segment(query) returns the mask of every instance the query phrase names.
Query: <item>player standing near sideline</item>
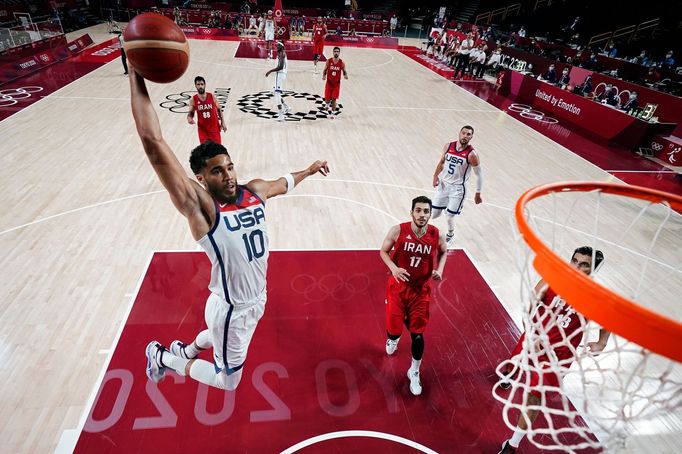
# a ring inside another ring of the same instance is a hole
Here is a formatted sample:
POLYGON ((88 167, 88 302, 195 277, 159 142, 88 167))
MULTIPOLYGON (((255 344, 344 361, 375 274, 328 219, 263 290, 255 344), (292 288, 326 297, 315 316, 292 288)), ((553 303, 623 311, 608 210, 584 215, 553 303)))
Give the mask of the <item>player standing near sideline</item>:
POLYGON ((318 75, 317 64, 319 58, 323 55, 324 51, 324 42, 326 35, 328 32, 326 25, 323 22, 322 17, 317 17, 317 23, 313 25, 312 32, 314 47, 314 73, 318 75))
POLYGON ((267 53, 267 59, 272 59, 272 45, 274 40, 275 34, 275 22, 272 10, 268 10, 266 19, 262 23, 261 34, 264 38, 266 42, 267 53))
POLYGON ((403 325, 407 327, 412 340, 411 350, 412 360, 407 376, 410 382, 410 390, 413 395, 420 395, 422 391, 419 370, 424 350, 424 333, 429 317, 429 310, 431 287, 429 281, 432 277, 436 280, 441 280, 447 256, 447 244, 435 226, 428 224, 431 214, 431 200, 423 195, 412 200, 411 221, 391 227, 381 247, 380 256, 393 275, 387 281, 386 302, 386 314, 387 332, 386 351, 388 355, 393 355, 397 349, 403 325), (389 255, 392 249, 394 254, 389 255))

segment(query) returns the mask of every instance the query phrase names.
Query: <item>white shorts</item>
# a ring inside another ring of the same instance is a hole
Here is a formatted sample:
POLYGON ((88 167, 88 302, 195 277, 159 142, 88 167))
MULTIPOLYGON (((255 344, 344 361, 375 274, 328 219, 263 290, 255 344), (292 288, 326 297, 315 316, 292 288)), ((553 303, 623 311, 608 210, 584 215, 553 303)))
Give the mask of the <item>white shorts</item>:
POLYGON ((270 31, 266 30, 265 33, 265 40, 268 41, 274 41, 274 31, 270 31))
POLYGON ((264 314, 266 299, 266 293, 256 303, 240 308, 236 308, 217 295, 211 293, 206 303, 205 312, 205 318, 210 334, 213 347, 214 360, 216 371, 222 370, 229 373, 241 369, 245 361, 249 345, 259 320, 264 314))
POLYGON ((436 192, 432 201, 432 209, 445 209, 449 215, 457 215, 461 213, 466 192, 465 186, 457 184, 453 185, 446 185, 441 182, 436 189, 436 192))
POLYGON ((275 81, 273 89, 273 92, 278 92, 276 91, 282 92, 284 89, 284 85, 286 78, 286 74, 284 73, 276 72, 275 75, 275 81))

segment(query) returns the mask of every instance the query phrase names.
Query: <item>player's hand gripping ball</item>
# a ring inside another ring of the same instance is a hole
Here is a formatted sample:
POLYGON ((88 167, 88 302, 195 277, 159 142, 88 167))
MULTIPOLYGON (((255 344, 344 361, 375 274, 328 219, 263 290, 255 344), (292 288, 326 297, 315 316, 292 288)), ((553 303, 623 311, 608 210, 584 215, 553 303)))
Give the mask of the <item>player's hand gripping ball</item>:
POLYGON ((189 64, 189 44, 182 30, 171 19, 156 13, 144 13, 134 17, 129 23, 123 35, 125 52, 135 71, 147 80, 158 83, 168 83, 176 80, 184 74, 189 64))

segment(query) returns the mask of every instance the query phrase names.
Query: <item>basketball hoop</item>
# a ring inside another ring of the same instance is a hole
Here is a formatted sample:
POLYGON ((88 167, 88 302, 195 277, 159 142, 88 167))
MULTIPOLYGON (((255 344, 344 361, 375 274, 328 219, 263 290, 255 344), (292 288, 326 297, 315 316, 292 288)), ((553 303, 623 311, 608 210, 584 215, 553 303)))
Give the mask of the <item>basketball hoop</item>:
POLYGON ((536 409, 541 417, 528 424, 527 437, 538 447, 572 452, 577 449, 598 448, 613 452, 624 446, 628 437, 642 422, 673 415, 682 420, 682 327, 677 302, 682 291, 682 197, 642 187, 593 182, 559 182, 530 189, 521 196, 515 207, 515 219, 520 234, 517 238, 517 262, 522 276, 521 297, 530 304, 522 319, 525 332, 521 353, 497 366, 497 373, 501 380, 493 389, 493 396, 504 404, 503 419, 512 430, 516 428, 516 416, 536 409), (593 270, 589 276, 573 267, 570 262, 573 251, 582 246, 591 246, 593 270), (598 355, 577 344, 594 341, 600 327, 613 333, 606 349, 598 355), (553 304, 567 304, 580 323, 569 332, 553 304), (533 288, 540 278, 557 294, 551 305, 537 297, 533 288), (596 250, 603 250, 606 266, 594 268, 596 250), (540 397, 540 405, 527 404, 529 393, 540 397), (571 352, 569 360, 557 353, 558 349, 571 352), (563 338, 557 342, 557 333, 563 338))

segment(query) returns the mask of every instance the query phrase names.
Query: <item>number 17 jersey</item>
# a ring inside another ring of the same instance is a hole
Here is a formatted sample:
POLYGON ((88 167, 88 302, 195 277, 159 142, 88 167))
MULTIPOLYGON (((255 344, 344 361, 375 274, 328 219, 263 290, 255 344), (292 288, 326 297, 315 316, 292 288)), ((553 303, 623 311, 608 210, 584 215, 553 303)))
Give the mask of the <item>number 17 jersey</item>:
POLYGON ((268 239, 265 217, 265 206, 260 197, 245 186, 239 186, 240 195, 233 204, 221 204, 215 201, 216 213, 216 220, 210 231, 198 241, 211 261, 211 276, 209 290, 234 306, 249 306, 265 296, 266 288, 267 263, 269 254, 268 239))
POLYGON ((394 250, 391 258, 395 265, 406 270, 409 274, 409 281, 404 284, 414 287, 422 287, 431 277, 439 247, 439 231, 437 227, 429 224, 425 234, 419 237, 412 231, 412 222, 400 223, 400 232, 394 244, 394 250))

